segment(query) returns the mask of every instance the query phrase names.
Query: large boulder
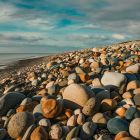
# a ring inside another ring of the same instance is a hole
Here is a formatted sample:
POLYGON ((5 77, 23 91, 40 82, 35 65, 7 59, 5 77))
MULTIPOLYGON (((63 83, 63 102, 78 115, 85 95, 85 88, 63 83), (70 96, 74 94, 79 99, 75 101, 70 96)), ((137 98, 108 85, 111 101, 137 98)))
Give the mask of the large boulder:
POLYGON ((73 109, 80 108, 82 108, 86 103, 91 96, 94 96, 94 94, 90 88, 89 87, 77 84, 70 84, 69 86, 65 88, 63 95, 63 96, 65 107, 73 109))

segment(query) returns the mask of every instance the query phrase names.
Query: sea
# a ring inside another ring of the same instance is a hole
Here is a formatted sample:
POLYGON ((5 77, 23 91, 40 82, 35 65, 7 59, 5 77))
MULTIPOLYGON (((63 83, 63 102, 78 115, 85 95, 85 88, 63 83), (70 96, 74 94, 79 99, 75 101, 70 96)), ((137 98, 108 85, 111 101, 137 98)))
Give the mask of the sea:
POLYGON ((11 63, 15 62, 19 60, 22 60, 31 58, 35 58, 45 56, 52 55, 49 53, 0 53, 0 69, 4 69, 5 67, 11 63))

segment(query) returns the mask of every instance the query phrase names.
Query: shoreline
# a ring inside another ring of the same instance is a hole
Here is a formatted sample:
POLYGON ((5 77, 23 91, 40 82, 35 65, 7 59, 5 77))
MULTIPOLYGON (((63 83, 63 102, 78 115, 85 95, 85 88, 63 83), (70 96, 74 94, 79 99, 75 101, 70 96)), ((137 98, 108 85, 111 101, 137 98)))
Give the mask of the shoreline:
MULTIPOLYGON (((67 54, 77 52, 81 52, 85 50, 90 50, 93 48, 85 48, 87 49, 83 49, 75 51, 76 50, 72 51, 65 52, 59 53, 51 53, 45 56, 39 56, 31 58, 23 59, 16 60, 12 62, 5 65, 3 65, 4 69, 0 69, 0 80, 1 80, 7 77, 16 74, 14 73, 19 71, 23 73, 30 71, 33 71, 34 70, 40 65, 44 62, 46 63, 60 56, 63 56, 67 54)), ((120 43, 113 44, 97 47, 92 47, 95 48, 99 49, 102 48, 109 48, 107 47, 111 48, 119 46, 131 45, 136 43, 140 44, 140 40, 134 40, 135 41, 118 42, 120 43)))

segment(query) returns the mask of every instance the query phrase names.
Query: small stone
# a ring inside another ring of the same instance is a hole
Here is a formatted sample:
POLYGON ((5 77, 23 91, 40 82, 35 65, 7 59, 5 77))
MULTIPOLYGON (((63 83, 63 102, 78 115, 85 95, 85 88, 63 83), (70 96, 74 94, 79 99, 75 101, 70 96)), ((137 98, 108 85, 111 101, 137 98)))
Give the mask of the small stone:
POLYGON ((34 79, 36 80, 33 80, 31 84, 33 85, 31 86, 37 86, 39 83, 38 79, 34 79))
POLYGON ((80 138, 85 139, 83 140, 87 140, 91 138, 95 132, 97 128, 97 125, 92 122, 85 122, 82 127, 80 133, 80 138))
POLYGON ((22 137, 28 128, 28 127, 34 123, 34 117, 31 113, 27 112, 19 112, 21 113, 16 113, 10 120, 8 126, 8 133, 11 137, 15 139, 21 136, 22 137))
POLYGON ((126 72, 137 73, 139 73, 140 71, 140 63, 139 63, 132 65, 126 68, 126 72))
POLYGON ((66 140, 71 140, 73 138, 77 137, 80 129, 80 127, 76 127, 72 128, 69 132, 66 137, 66 140))
POLYGON ((74 114, 77 115, 81 114, 82 113, 81 109, 76 109, 75 111, 74 109, 74 114))
POLYGON ((139 94, 140 94, 140 88, 136 88, 138 89, 133 90, 133 94, 136 94, 134 95, 139 94))
POLYGON ((36 105, 36 106, 33 111, 33 113, 35 117, 35 118, 39 118, 38 117, 43 115, 42 108, 41 109, 41 104, 40 104, 36 105))
POLYGON ((45 127, 39 126, 35 128, 33 132, 32 132, 30 136, 30 140, 49 140, 49 138, 48 134, 44 128, 45 127))
POLYGON ((116 134, 120 132, 121 131, 128 131, 129 123, 127 121, 120 118, 112 118, 114 119, 110 119, 107 124, 107 127, 110 132, 114 134, 116 134))
POLYGON ((30 72, 32 73, 28 73, 27 78, 29 81, 33 81, 33 80, 37 79, 37 74, 34 72, 30 72))
POLYGON ((81 113, 80 113, 77 118, 77 124, 82 125, 85 123, 85 116, 81 113))
POLYGON ((76 66, 75 70, 77 74, 85 74, 85 72, 81 69, 83 68, 77 67, 76 66))
POLYGON ((121 131, 115 136, 115 140, 120 140, 125 137, 128 137, 129 135, 129 133, 125 131, 121 131))
POLYGON ((127 85, 127 90, 126 88, 127 91, 132 90, 136 90, 134 89, 140 88, 140 81, 136 80, 132 81, 130 81, 127 85))
POLYGON ((69 119, 72 115, 72 110, 68 109, 65 110, 65 114, 69 119))
POLYGON ((135 104, 135 105, 140 106, 140 93, 139 93, 135 95, 133 99, 135 104))
POLYGON ((93 87, 102 87, 102 85, 99 79, 100 78, 97 78, 93 79, 92 83, 93 87))
POLYGON ((68 120, 67 122, 67 126, 76 126, 77 122, 77 116, 76 115, 72 115, 68 120))
POLYGON ((63 103, 61 100, 49 99, 45 98, 47 97, 43 97, 41 100, 41 106, 44 117, 49 118, 53 118, 60 114, 62 110, 63 106, 62 108, 63 105, 63 103))
POLYGON ((102 99, 101 105, 101 109, 103 112, 110 111, 115 109, 117 105, 117 102, 115 100, 111 99, 104 99, 103 101, 102 99))
POLYGON ((128 91, 129 92, 125 92, 122 96, 124 99, 128 99, 133 98, 133 94, 132 93, 128 91))
POLYGON ((90 78, 90 76, 89 75, 84 73, 81 73, 77 75, 79 76, 81 81, 84 82, 88 81, 90 78))
POLYGON ((140 118, 137 118, 133 120, 130 122, 129 129, 129 131, 132 136, 137 139, 140 139, 140 118))
POLYGON ((124 117, 126 112, 126 109, 124 107, 120 107, 116 109, 115 113, 121 117, 124 117))
POLYGON ((132 120, 133 119, 136 112, 136 108, 132 107, 128 108, 125 114, 125 118, 129 120, 132 120))
POLYGON ((95 123, 100 127, 105 127, 107 123, 107 120, 103 114, 104 113, 96 113, 92 118, 93 123, 95 123))
POLYGON ((56 140, 61 138, 62 134, 62 129, 59 124, 55 124, 51 126, 51 129, 49 133, 50 139, 54 139, 52 140, 56 139, 56 140))
POLYGON ((125 99, 121 101, 124 102, 129 105, 134 106, 134 101, 131 99, 125 99))
POLYGON ((93 97, 89 99, 84 106, 82 110, 83 114, 89 116, 93 115, 93 113, 96 101, 95 97, 93 97))
POLYGON ((43 119, 40 120, 38 124, 41 126, 43 126, 49 128, 50 128, 51 124, 50 120, 48 119, 43 118, 43 119))
POLYGON ((115 72, 105 72, 101 80, 101 82, 104 86, 111 85, 118 87, 123 86, 121 85, 126 83, 126 78, 123 74, 115 72))

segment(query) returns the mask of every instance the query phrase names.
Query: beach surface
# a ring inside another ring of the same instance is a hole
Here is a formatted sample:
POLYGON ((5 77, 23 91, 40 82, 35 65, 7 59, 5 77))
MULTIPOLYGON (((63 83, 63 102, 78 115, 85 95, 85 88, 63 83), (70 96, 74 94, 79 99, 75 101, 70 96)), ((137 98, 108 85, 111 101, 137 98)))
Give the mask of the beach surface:
POLYGON ((140 40, 137 40, 110 45, 97 48, 96 47, 92 48, 58 54, 56 54, 34 58, 29 58, 12 62, 13 63, 7 65, 5 68, 0 70, 0 140, 61 140, 122 140, 131 140, 140 139, 140 69, 140 40))

